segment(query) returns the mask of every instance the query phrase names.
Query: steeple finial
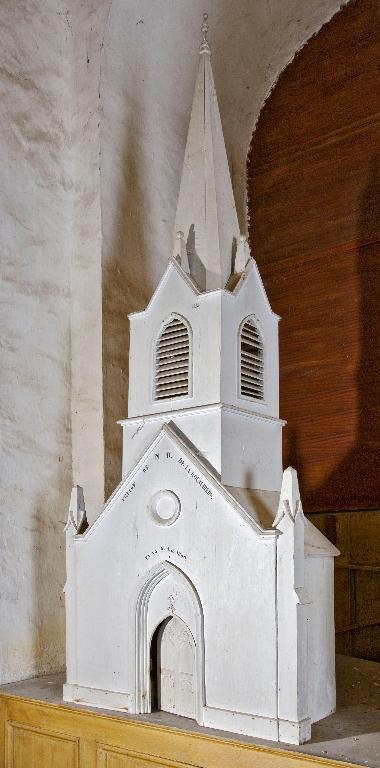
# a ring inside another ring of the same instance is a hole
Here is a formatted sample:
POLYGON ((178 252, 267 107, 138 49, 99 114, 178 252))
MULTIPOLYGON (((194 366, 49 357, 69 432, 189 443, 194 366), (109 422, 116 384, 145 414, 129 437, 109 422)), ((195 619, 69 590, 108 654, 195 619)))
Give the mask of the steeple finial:
POLYGON ((205 53, 210 54, 211 52, 209 43, 207 37, 209 29, 208 18, 208 14, 204 12, 203 17, 203 21, 201 29, 203 38, 200 48, 200 55, 205 53))

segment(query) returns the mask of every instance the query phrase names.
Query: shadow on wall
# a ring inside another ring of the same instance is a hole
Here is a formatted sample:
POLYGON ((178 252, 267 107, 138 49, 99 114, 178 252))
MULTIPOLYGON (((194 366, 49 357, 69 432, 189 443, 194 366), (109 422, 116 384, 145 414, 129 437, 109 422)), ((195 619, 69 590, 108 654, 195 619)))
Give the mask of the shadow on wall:
POLYGON ((357 259, 357 267, 360 280, 360 354, 357 378, 357 411, 358 417, 355 444, 340 463, 323 483, 313 493, 313 509, 339 508, 342 503, 342 496, 349 494, 352 500, 352 508, 363 509, 368 508, 368 486, 370 486, 370 498, 377 498, 380 507, 380 257, 378 239, 380 231, 379 206, 380 193, 379 176, 379 159, 375 157, 370 164, 368 170, 368 182, 362 200, 358 236, 357 259))
MULTIPOLYGON (((360 282, 360 354, 357 376, 357 403, 358 417, 355 444, 324 482, 313 492, 313 503, 317 509, 328 509, 331 502, 337 509, 343 495, 349 494, 357 510, 368 508, 368 499, 377 499, 380 507, 380 273, 379 232, 379 158, 371 160, 368 170, 368 182, 362 198, 361 213, 358 236, 357 265, 360 282)), ((379 608, 380 564, 379 559, 380 511, 314 515, 313 520, 342 552, 337 562, 335 574, 337 648, 340 652, 380 662, 380 619, 379 608)))
MULTIPOLYGON (((57 672, 65 668, 65 622, 64 599, 62 576, 65 572, 65 536, 63 531, 66 520, 56 518, 63 516, 61 505, 59 501, 55 510, 46 504, 46 496, 36 498, 34 519, 32 528, 33 536, 32 540, 33 556, 31 563, 32 568, 31 579, 33 585, 32 592, 34 603, 32 611, 33 633, 33 651, 31 655, 34 667, 29 674, 44 674, 52 671, 57 672)), ((62 477, 58 479, 56 486, 61 488, 66 479, 64 471, 61 471, 62 477)))
MULTIPOLYGON (((357 268, 359 279, 360 355, 356 383, 358 418, 356 428, 355 444, 333 471, 315 490, 310 492, 309 505, 315 510, 336 509, 348 507, 347 498, 351 498, 351 508, 362 509, 368 508, 368 486, 370 486, 370 496, 377 499, 380 506, 380 300, 380 265, 378 239, 380 228, 378 202, 380 198, 379 171, 379 158, 371 160, 368 170, 368 182, 362 198, 360 222, 358 227, 357 268)), ((287 441, 286 450, 287 462, 298 468, 301 486, 304 472, 299 447, 298 431, 290 424, 287 428, 287 441)), ((346 310, 349 314, 349 300, 346 310)), ((327 454, 330 448, 326 445, 327 454)))
POLYGON ((108 259, 103 268, 103 361, 105 470, 105 499, 109 496, 120 481, 121 475, 122 447, 122 431, 116 421, 127 416, 128 398, 129 334, 128 314, 143 309, 148 302, 153 290, 146 261, 146 251, 144 239, 144 230, 149 213, 142 203, 141 179, 143 172, 140 149, 142 139, 140 127, 135 120, 131 119, 125 131, 126 140, 124 153, 120 159, 122 174, 115 214, 113 233, 114 237, 109 250, 108 259), (135 287, 141 285, 143 278, 144 296, 135 287))

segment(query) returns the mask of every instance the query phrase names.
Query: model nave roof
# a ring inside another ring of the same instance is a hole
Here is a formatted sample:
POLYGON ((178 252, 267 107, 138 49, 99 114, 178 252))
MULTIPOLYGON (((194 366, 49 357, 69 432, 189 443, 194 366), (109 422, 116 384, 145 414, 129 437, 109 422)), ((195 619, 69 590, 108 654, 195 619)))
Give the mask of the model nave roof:
MULTIPOLYGON (((277 491, 263 491, 244 488, 226 486, 228 490, 246 511, 253 518, 265 529, 272 527, 276 527, 276 517, 278 520, 278 515, 281 493, 277 491)), ((337 556, 340 554, 338 549, 305 517, 304 539, 305 547, 305 554, 311 556, 337 556)), ((292 471, 290 467, 286 472, 292 471)), ((296 481, 297 491, 298 489, 298 482, 296 481)))

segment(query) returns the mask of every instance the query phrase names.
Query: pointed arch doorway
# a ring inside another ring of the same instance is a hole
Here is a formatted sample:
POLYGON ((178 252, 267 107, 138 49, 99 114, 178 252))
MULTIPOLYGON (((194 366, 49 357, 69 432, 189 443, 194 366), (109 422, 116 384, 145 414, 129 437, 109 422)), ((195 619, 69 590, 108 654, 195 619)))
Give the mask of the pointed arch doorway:
POLYGON ((151 702, 152 710, 156 709, 190 718, 196 719, 196 666, 195 643, 191 632, 185 623, 178 616, 173 616, 164 620, 157 628, 153 635, 151 643, 151 702))
POLYGON ((199 596, 191 580, 177 567, 167 561, 163 561, 150 570, 145 576, 137 598, 136 609, 136 700, 135 709, 136 713, 148 713, 155 709, 160 709, 196 719, 198 724, 203 724, 205 701, 204 666, 204 642, 203 611, 199 596), (172 687, 172 694, 168 688, 170 683, 172 687))

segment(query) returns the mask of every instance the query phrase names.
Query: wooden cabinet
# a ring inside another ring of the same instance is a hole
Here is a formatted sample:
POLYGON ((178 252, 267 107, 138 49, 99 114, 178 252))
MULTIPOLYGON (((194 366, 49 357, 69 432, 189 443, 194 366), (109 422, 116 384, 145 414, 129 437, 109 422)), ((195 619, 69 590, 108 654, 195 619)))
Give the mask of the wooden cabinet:
POLYGON ((323 766, 353 768, 352 764, 288 751, 274 747, 265 747, 217 737, 209 734, 176 729, 156 724, 132 720, 122 715, 118 716, 77 709, 66 706, 33 700, 13 695, 0 694, 0 768, 257 768, 315 768, 319 765, 323 766))

